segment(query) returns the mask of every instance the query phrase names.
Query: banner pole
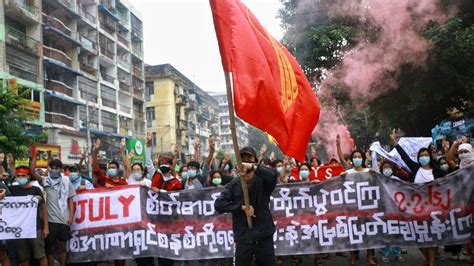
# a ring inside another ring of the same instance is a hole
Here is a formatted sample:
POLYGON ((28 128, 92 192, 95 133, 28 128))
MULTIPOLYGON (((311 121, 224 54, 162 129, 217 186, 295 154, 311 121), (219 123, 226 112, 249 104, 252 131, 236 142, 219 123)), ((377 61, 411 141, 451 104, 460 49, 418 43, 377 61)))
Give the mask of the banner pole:
MULTIPOLYGON (((236 131, 235 122, 234 105, 232 91, 232 85, 229 72, 225 72, 225 79, 226 83, 227 95, 229 114, 230 126, 233 144, 235 154, 238 168, 240 173, 242 168, 242 164, 238 142, 236 131)), ((242 176, 240 176, 244 200, 245 207, 248 209, 250 205, 249 198, 248 184, 247 183, 242 176)), ((252 218, 248 216, 247 217, 248 228, 250 229, 253 227, 252 218)))

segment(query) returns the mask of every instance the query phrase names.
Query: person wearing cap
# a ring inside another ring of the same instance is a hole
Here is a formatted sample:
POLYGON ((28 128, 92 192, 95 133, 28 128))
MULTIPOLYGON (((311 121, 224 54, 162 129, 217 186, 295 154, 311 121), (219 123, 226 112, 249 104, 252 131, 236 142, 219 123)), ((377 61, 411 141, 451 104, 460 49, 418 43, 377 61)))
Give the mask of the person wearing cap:
POLYGON ((9 188, 12 196, 31 196, 39 198, 39 207, 37 211, 37 220, 36 224, 37 228, 37 237, 33 239, 22 239, 16 240, 17 255, 21 266, 29 266, 32 258, 38 260, 40 266, 47 266, 48 263, 45 251, 45 238, 49 235, 48 218, 47 210, 44 201, 43 194, 39 188, 31 185, 30 182, 31 176, 29 167, 24 166, 20 166, 16 168, 15 182, 18 184, 9 188))
POLYGON ((270 201, 270 197, 277 183, 277 173, 273 169, 262 164, 257 166, 257 156, 255 150, 250 147, 245 147, 240 150, 240 154, 242 159, 242 166, 240 170, 240 177, 235 178, 225 186, 222 192, 215 202, 215 208, 218 213, 232 213, 234 240, 235 245, 234 250, 234 257, 235 265, 251 265, 254 255, 257 265, 275 265, 275 258, 273 236, 275 228, 269 205, 270 201), (249 196, 250 204, 249 209, 245 207, 241 181, 248 183, 249 196), (250 230, 247 223, 247 217, 251 218, 253 222, 253 226, 250 230))
POLYGON ((53 159, 49 164, 48 170, 49 174, 43 181, 43 185, 45 190, 46 203, 48 215, 48 225, 50 233, 45 242, 49 265, 54 265, 54 250, 57 249, 61 266, 65 266, 67 262, 67 255, 66 242, 71 239, 70 228, 74 218, 74 210, 72 197, 76 194, 70 180, 63 173, 64 167, 61 161, 57 159, 53 159))
POLYGON ((451 169, 465 168, 474 163, 474 154, 472 145, 468 143, 462 143, 465 141, 462 139, 457 139, 453 144, 448 152, 446 156, 446 158, 451 169), (456 150, 458 154, 459 164, 456 164, 456 159, 455 152, 456 150))

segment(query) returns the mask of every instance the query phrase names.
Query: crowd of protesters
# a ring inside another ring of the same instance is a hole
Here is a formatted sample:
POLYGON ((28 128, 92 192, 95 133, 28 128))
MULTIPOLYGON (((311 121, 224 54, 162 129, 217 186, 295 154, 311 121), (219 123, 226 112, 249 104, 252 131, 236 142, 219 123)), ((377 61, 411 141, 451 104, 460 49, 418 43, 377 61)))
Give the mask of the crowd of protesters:
MULTIPOLYGON (((206 187, 217 187, 224 186, 239 176, 236 167, 232 162, 230 154, 226 154, 222 160, 218 160, 215 155, 215 139, 211 136, 209 140, 209 153, 205 158, 199 158, 199 143, 194 144, 194 155, 191 161, 184 163, 179 161, 179 148, 175 148, 174 156, 152 156, 151 145, 151 137, 147 135, 146 142, 147 147, 145 164, 138 162, 131 163, 133 152, 126 154, 125 139, 120 142, 121 162, 111 160, 101 165, 99 153, 101 143, 98 138, 92 148, 92 177, 85 174, 83 162, 87 156, 85 152, 78 164, 66 166, 59 160, 49 157, 47 169, 36 168, 36 157, 32 158, 29 166, 15 166, 14 156, 0 152, 0 174, 2 178, 0 185, 0 200, 7 196, 34 196, 40 199, 37 217, 37 238, 2 241, 0 245, 0 261, 3 266, 16 265, 26 266, 30 265, 53 266, 57 260, 62 266, 67 264, 67 255, 66 242, 71 238, 70 227, 74 218, 74 207, 72 198, 78 191, 132 185, 140 185, 148 187, 156 192, 200 189, 206 187)), ((430 147, 420 149, 417 155, 417 162, 413 161, 398 143, 399 137, 395 131, 391 134, 392 143, 411 172, 405 171, 402 167, 382 158, 376 162, 371 162, 369 153, 355 148, 348 157, 342 153, 340 137, 336 141, 339 158, 331 158, 325 163, 321 162, 314 148, 305 162, 300 162, 288 157, 278 158, 272 153, 267 157, 265 144, 260 149, 258 155, 258 164, 263 164, 273 169, 277 174, 277 183, 308 182, 318 182, 316 170, 321 165, 341 165, 344 169, 343 175, 360 172, 376 171, 387 177, 415 183, 425 183, 444 176, 457 169, 466 167, 474 162, 474 154, 472 146, 465 137, 460 137, 452 143, 445 141, 442 146, 435 149, 430 147)), ((467 245, 445 246, 445 251, 452 254, 453 260, 474 262, 472 243, 467 245)), ((402 254, 405 250, 400 247, 382 248, 382 262, 393 260, 403 262, 402 254)), ((438 251, 440 247, 420 248, 425 258, 425 264, 432 266, 440 256, 438 251)), ((347 253, 335 253, 348 258, 350 265, 355 265, 360 256, 358 250, 347 253)), ((331 254, 315 254, 314 265, 321 265, 323 260, 331 259, 331 254)), ((154 258, 135 258, 136 265, 154 265, 154 258)), ((367 265, 377 265, 373 250, 366 250, 367 265)), ((158 265, 174 265, 174 261, 158 257, 158 265)), ((300 256, 291 256, 291 265, 299 265, 302 261, 300 256)), ((227 265, 231 263, 227 260, 212 261, 216 265, 227 265)), ((127 261, 117 260, 115 265, 125 265, 127 261)), ((282 258, 276 257, 276 264, 282 264, 282 258)))

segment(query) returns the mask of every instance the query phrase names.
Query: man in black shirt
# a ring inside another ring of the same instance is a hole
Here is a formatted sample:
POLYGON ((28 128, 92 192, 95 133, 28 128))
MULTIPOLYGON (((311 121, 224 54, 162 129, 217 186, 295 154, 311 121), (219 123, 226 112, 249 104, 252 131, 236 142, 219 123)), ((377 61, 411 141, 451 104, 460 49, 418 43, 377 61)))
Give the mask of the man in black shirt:
POLYGON ((34 239, 21 239, 16 242, 18 255, 21 266, 29 266, 32 256, 39 261, 40 266, 47 266, 48 264, 45 252, 45 245, 44 240, 49 233, 48 224, 48 217, 47 210, 44 204, 44 200, 42 192, 38 187, 32 186, 29 183, 31 175, 30 174, 30 168, 21 166, 16 168, 16 177, 15 179, 19 186, 12 186, 10 189, 12 196, 34 196, 40 198, 37 216, 37 237, 34 239))
POLYGON ((233 221, 233 229, 235 246, 234 255, 235 265, 250 265, 254 256, 258 265, 275 265, 275 259, 273 237, 275 230, 274 224, 269 207, 270 197, 276 185, 277 179, 277 175, 275 171, 270 168, 263 165, 256 166, 257 161, 255 149, 249 147, 245 147, 240 150, 242 161, 242 170, 240 174, 248 184, 249 190, 250 205, 248 209, 244 206, 244 201, 241 181, 241 177, 234 178, 224 189, 215 203, 215 208, 218 213, 232 213, 233 221), (247 223, 247 216, 252 218, 253 226, 250 230, 247 223))

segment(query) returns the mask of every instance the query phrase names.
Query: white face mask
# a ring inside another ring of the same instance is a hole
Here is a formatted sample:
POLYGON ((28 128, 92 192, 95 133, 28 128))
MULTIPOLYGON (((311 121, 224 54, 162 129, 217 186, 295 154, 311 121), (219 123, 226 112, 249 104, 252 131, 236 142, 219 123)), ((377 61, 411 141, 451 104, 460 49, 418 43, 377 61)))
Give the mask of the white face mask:
POLYGON ((390 168, 387 168, 383 169, 383 175, 387 177, 391 177, 393 174, 393 170, 390 168))

